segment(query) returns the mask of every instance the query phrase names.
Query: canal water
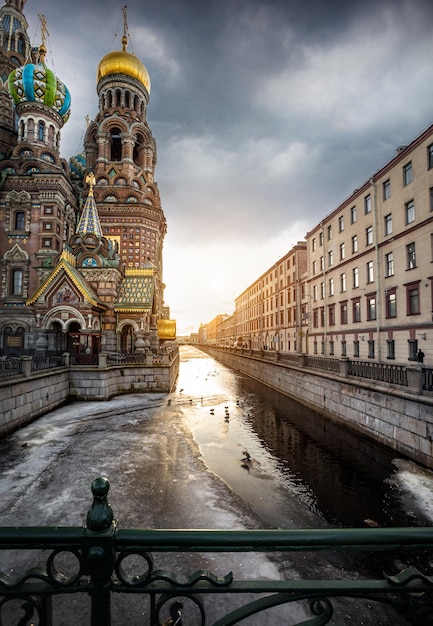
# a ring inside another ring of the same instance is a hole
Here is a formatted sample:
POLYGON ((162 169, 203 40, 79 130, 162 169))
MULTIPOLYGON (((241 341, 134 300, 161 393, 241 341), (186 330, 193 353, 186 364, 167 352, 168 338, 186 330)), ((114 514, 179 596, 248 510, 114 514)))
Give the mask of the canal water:
POLYGON ((253 507, 264 521, 274 527, 287 528, 302 524, 316 526, 321 524, 345 527, 390 526, 429 526, 433 520, 433 473, 390 449, 369 440, 329 421, 312 411, 259 383, 232 370, 192 347, 184 347, 176 394, 195 405, 200 404, 202 411, 192 410, 185 416, 207 466, 253 507), (242 462, 245 449, 252 458, 248 463, 242 462))

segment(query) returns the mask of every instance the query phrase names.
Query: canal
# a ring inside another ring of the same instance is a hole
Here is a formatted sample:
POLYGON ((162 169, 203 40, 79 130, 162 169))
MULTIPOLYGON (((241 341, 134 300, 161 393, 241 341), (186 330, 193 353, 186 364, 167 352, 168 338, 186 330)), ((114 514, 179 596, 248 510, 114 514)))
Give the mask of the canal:
MULTIPOLYGON (((109 499, 121 528, 297 528, 431 525, 433 513, 433 474, 388 449, 354 435, 220 363, 192 346, 182 346, 180 370, 176 388, 171 394, 142 394, 114 397, 110 402, 73 403, 50 413, 0 441, 0 525, 82 525, 91 500, 90 485, 96 476, 107 476, 111 484, 109 499)), ((253 571, 263 576, 308 577, 339 576, 343 570, 352 577, 402 565, 397 554, 387 564, 370 554, 359 557, 336 554, 329 556, 297 555, 281 561, 261 555, 242 560, 238 555, 218 555, 198 566, 233 571, 241 578, 253 571)), ((335 624, 396 626, 407 622, 384 609, 370 605, 361 607, 351 601, 337 603, 335 624)), ((143 608, 138 597, 120 598, 113 610, 116 624, 143 624, 143 608)), ((71 596, 66 607, 60 604, 54 624, 61 626, 86 622, 87 604, 71 596)), ((31 564, 27 559, 12 552, 2 555, 1 570, 13 576, 31 564)), ((248 619, 248 624, 260 626, 287 623, 287 608, 278 608, 271 619, 260 616, 248 619)), ((290 608, 290 624, 312 616, 302 606, 290 608)), ((218 611, 218 601, 211 610, 218 611)))

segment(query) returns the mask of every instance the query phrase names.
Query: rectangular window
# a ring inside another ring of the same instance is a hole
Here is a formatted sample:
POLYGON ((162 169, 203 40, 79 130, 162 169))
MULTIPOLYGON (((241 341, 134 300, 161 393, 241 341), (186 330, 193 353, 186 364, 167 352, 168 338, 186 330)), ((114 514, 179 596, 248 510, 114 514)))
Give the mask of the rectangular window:
POLYGON ((53 214, 53 206, 49 205, 50 206, 44 206, 44 213, 45 215, 49 215, 53 214))
POLYGON ((405 186, 411 183, 413 179, 413 174, 412 163, 410 162, 404 166, 403 167, 403 185, 405 186))
POLYGON ((332 225, 328 226, 327 231, 327 235, 328 241, 332 239, 332 226, 330 226, 332 225))
POLYGON ((330 326, 334 326, 335 324, 335 305, 330 305, 328 310, 329 314, 329 324, 330 326))
POLYGON ((357 300, 353 300, 352 305, 353 322, 361 322, 361 318, 360 299, 355 299, 357 300))
POLYGON ((348 323, 348 317, 347 302, 345 302, 340 304, 340 322, 342 325, 348 323))
POLYGON ((367 214, 371 212, 372 208, 371 196, 369 193, 364 199, 364 213, 367 214))
POLYGON ((382 186, 383 192, 383 199, 384 201, 390 198, 391 196, 391 187, 390 178, 383 183, 383 188, 382 186))
POLYGON ((344 230, 344 216, 341 216, 338 218, 339 232, 343 232, 344 230))
POLYGON ((357 268, 353 268, 352 272, 353 280, 353 288, 358 288, 359 286, 359 269, 357 268))
POLYGON ((368 340, 368 358, 370 358, 374 359, 375 355, 375 344, 374 340, 368 340))
POLYGON ((334 341, 332 340, 330 340, 329 345, 329 355, 332 356, 334 355, 334 341))
POLYGON ((351 224, 357 223, 356 222, 357 219, 356 206, 355 206, 351 208, 350 212, 351 220, 351 224))
POLYGON ((394 360, 395 358, 395 340, 391 339, 386 340, 387 348, 387 359, 394 360))
POLYGON ((314 285, 313 288, 313 301, 317 301, 318 297, 317 299, 317 285, 314 285))
POLYGON ((385 254, 385 275, 386 277, 390 277, 394 275, 394 273, 393 252, 392 252, 385 254))
POLYGON ((342 340, 341 343, 341 355, 342 357, 346 357, 347 355, 347 342, 344 340, 342 340))
POLYGON ((313 238, 312 241, 312 250, 315 251, 316 249, 316 238, 313 238))
POLYGON ((376 297, 374 296, 368 296, 367 299, 367 321, 371 321, 376 319, 376 297))
POLYGON ((334 294, 334 280, 335 279, 331 278, 329 280, 329 296, 333 296, 334 294))
POLYGON ((430 144, 427 148, 427 158, 428 164, 427 162, 428 168, 429 169, 431 169, 433 166, 433 144, 430 144))
POLYGON ((12 283, 11 287, 12 295, 14 295, 18 296, 22 295, 23 289, 23 271, 20 269, 14 269, 12 272, 12 283))
POLYGON ((371 283, 374 282, 374 270, 373 261, 369 261, 367 264, 366 268, 367 276, 367 283, 371 283))
POLYGON ((50 231, 52 228, 52 223, 50 222, 44 222, 43 225, 43 229, 47 231, 50 231))
POLYGON ((389 235, 392 234, 392 214, 389 214, 384 217, 384 225, 385 235, 389 235))
POLYGON ((340 260, 344 260, 345 258, 345 243, 341 243, 339 247, 340 253, 340 260))
POLYGON ((323 300, 325 297, 325 283, 323 282, 322 281, 320 285, 321 293, 321 299, 323 300))
POLYGON ((408 340, 408 360, 413 361, 417 361, 418 344, 417 340, 413 339, 409 339, 411 340, 408 340))
POLYGON ((43 242, 43 246, 46 247, 51 247, 51 239, 49 238, 45 239, 44 237, 43 242))
POLYGON ((342 293, 346 292, 346 274, 344 273, 343 272, 340 276, 340 289, 342 293))
POLYGON ((315 261, 317 260, 313 261, 312 266, 312 272, 314 276, 317 272, 317 261, 315 261))
POLYGON ((407 258, 407 269, 412 269, 416 268, 416 258, 415 243, 411 243, 406 246, 407 258))
POLYGON ((386 317, 388 319, 397 317, 396 298, 396 290, 388 291, 385 294, 386 317))
POLYGON ((324 269, 324 258, 322 255, 320 258, 320 270, 323 271, 324 269))
POLYGON ((353 356, 355 357, 359 357, 360 353, 359 348, 359 340, 355 340, 353 343, 353 356))
POLYGON ((358 240, 357 235, 354 235, 352 238, 352 253, 356 253, 358 250, 358 240))
POLYGON ((322 246, 323 246, 324 241, 324 237, 323 232, 324 231, 320 232, 319 237, 319 245, 322 246))
POLYGON ((414 202, 415 201, 411 200, 405 204, 405 223, 407 224, 411 223, 415 221, 415 209, 414 202))
POLYGON ((374 227, 370 226, 366 228, 366 244, 367 246, 372 244, 373 242, 373 228, 374 227))
POLYGON ((313 312, 313 326, 314 328, 318 328, 318 312, 316 308, 313 312))
POLYGON ((331 249, 328 253, 328 265, 330 268, 333 264, 333 252, 331 249))
POLYGON ((420 313, 419 290, 418 286, 414 287, 407 287, 407 315, 416 315, 420 313))

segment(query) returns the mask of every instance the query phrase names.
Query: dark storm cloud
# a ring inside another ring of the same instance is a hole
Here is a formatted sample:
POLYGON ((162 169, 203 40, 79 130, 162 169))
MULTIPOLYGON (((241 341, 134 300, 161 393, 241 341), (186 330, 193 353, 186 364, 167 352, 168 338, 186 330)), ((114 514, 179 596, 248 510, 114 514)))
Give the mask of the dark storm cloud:
MULTIPOLYGON (((227 312, 227 302, 242 291, 391 157, 398 145, 407 143, 432 122, 433 66, 431 55, 432 2, 420 0, 358 1, 243 0, 159 1, 132 0, 127 6, 130 41, 128 50, 135 53, 147 66, 153 84, 147 118, 158 145, 157 179, 168 224, 164 270, 169 305, 183 317, 183 309, 196 310, 195 321, 209 321, 216 313, 227 312), (185 285, 185 267, 189 272, 189 282, 185 285)), ((107 0, 103 3, 28 0, 25 11, 31 25, 30 34, 36 31, 38 13, 46 14, 55 70, 72 92, 72 115, 62 134, 62 153, 66 157, 81 151, 86 114, 93 118, 97 112, 96 69, 101 58, 111 49, 120 49, 123 30, 122 3, 107 0)))

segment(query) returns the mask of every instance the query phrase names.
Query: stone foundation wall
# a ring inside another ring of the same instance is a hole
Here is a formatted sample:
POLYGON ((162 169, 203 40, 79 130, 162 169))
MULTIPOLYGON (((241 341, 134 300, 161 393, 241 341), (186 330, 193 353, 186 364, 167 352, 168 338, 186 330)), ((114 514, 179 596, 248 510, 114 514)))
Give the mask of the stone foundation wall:
POLYGON ((0 381, 0 437, 15 430, 56 408, 72 400, 108 400, 117 395, 127 393, 155 392, 168 393, 174 389, 179 371, 179 355, 177 355, 169 365, 158 365, 142 367, 119 366, 102 369, 87 367, 68 367, 46 370, 23 377, 14 377, 0 381))
POLYGON ((7 380, 0 383, 0 436, 15 430, 59 406, 67 402, 69 394, 69 378, 67 369, 60 371, 45 371, 34 375, 30 378, 22 378, 18 380, 7 380))
POLYGON ((221 362, 300 402, 323 416, 384 444, 433 470, 433 399, 413 393, 405 388, 398 389, 371 381, 362 382, 339 377, 334 373, 314 371, 279 362, 268 362, 249 356, 226 352, 207 347, 205 351, 221 362))

